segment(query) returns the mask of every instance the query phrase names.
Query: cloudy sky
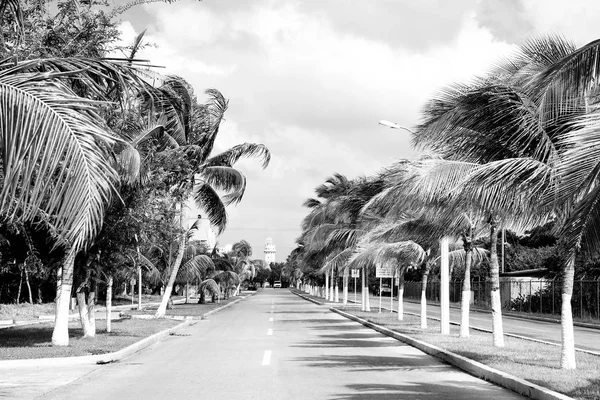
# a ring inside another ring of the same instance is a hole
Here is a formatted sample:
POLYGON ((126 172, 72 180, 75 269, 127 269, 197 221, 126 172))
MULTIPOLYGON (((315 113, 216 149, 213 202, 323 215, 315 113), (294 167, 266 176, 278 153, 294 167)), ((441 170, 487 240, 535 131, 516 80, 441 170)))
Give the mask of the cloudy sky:
POLYGON ((199 1, 183 0, 170 4, 156 3, 135 7, 123 14, 121 28, 124 40, 130 42, 137 33, 147 28, 146 41, 153 44, 138 55, 166 68, 162 72, 182 76, 192 84, 200 100, 204 101, 204 90, 217 87, 231 102, 217 144, 217 151, 242 142, 264 143, 272 152, 271 165, 263 172, 256 161, 245 161, 238 164, 249 180, 243 203, 229 209, 230 220, 227 231, 218 239, 222 246, 245 238, 253 245, 255 258, 262 258, 265 238, 271 236, 277 248, 277 261, 284 261, 300 232, 300 222, 307 212, 301 205, 306 198, 312 197, 314 189, 335 172, 353 177, 375 173, 398 159, 416 157, 406 132, 378 126, 377 121, 384 119, 409 127, 419 124, 419 112, 425 101, 444 85, 457 81, 467 81, 510 53, 522 41, 538 34, 559 33, 581 46, 598 38, 597 17, 600 13, 600 2, 589 0, 552 1, 546 0, 438 0, 207 0, 199 1))

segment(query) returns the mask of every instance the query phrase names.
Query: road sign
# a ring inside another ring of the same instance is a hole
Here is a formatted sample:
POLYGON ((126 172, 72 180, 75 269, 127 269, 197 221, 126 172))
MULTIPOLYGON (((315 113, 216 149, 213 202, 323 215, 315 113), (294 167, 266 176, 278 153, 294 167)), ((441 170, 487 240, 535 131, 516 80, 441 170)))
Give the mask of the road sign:
POLYGON ((385 263, 387 264, 381 265, 377 265, 376 268, 376 277, 379 278, 390 278, 394 277, 394 269, 392 265, 385 263))
POLYGON ((360 278, 360 269, 351 269, 351 277, 354 278, 360 278))

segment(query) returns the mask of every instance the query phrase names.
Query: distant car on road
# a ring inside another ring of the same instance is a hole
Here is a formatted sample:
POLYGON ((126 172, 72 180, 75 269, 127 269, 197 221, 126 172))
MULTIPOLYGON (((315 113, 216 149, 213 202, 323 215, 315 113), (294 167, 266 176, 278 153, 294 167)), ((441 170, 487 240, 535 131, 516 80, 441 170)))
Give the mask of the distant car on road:
POLYGON ((391 293, 391 288, 389 284, 383 284, 380 288, 380 289, 378 294, 391 293))
POLYGON ((282 287, 281 282, 282 281, 275 281, 273 287, 276 288, 280 288, 282 287))

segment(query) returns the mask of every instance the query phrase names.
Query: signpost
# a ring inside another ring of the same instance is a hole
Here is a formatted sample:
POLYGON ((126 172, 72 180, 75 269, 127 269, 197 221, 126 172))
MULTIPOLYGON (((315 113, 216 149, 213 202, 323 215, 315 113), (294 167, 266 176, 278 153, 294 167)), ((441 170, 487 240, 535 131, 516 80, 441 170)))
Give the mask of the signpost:
MULTIPOLYGON (((386 264, 376 266, 376 277, 380 277, 379 303, 379 311, 381 314, 382 304, 382 278, 393 278, 394 274, 394 270, 393 266, 389 263, 384 263, 386 264)), ((393 294, 393 288, 392 291, 393 294)))
POLYGON ((354 302, 356 305, 357 301, 356 289, 357 285, 357 278, 361 277, 360 276, 360 269, 351 269, 351 277, 354 278, 354 302))

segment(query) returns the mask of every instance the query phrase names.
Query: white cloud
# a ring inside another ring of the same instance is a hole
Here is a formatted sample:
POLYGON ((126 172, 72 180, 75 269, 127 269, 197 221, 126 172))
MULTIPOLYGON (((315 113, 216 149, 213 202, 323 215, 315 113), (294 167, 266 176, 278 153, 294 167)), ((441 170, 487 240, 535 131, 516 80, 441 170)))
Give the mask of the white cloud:
MULTIPOLYGON (((514 47, 494 37, 493 30, 483 25, 476 18, 474 1, 463 1, 447 20, 440 14, 435 2, 424 3, 414 9, 403 9, 403 20, 415 19, 415 24, 436 22, 448 36, 432 35, 426 46, 402 44, 411 42, 410 32, 399 30, 403 40, 391 40, 394 31, 380 29, 367 32, 367 24, 378 24, 387 7, 397 11, 393 2, 381 2, 377 15, 365 14, 360 25, 348 26, 350 13, 333 17, 316 2, 258 0, 244 5, 235 2, 155 4, 144 6, 144 10, 155 13, 155 19, 149 27, 146 39, 157 44, 159 48, 147 48, 139 55, 167 68, 165 72, 179 75, 191 82, 201 100, 204 88, 216 87, 231 101, 215 150, 222 150, 242 142, 263 142, 273 151, 271 166, 263 172, 255 160, 241 161, 239 167, 249 178, 247 195, 240 205, 230 211, 231 230, 223 237, 232 242, 246 237, 260 251, 266 236, 271 235, 280 247, 293 247, 292 227, 297 226, 306 211, 299 206, 304 199, 313 195, 313 188, 336 171, 352 177, 375 172, 395 159, 415 156, 406 134, 377 126, 377 120, 388 119, 409 127, 418 124, 420 107, 441 87, 454 81, 467 81, 484 72, 496 61, 510 53, 514 47), (285 240, 285 245, 273 229, 280 229, 285 240), (426 21, 428 13, 436 17, 426 21)), ((576 17, 589 22, 597 13, 580 11, 586 7, 546 7, 547 1, 524 2, 524 11, 537 29, 563 28, 577 40, 590 34, 583 23, 574 23, 576 17)), ((132 26, 125 21, 122 26, 125 37, 134 38, 132 26)), ((600 11, 599 7, 594 3, 586 2, 587 9, 600 11)), ((344 14, 344 7, 337 7, 336 12, 344 14)), ((424 43, 415 36, 414 43, 424 43)))

